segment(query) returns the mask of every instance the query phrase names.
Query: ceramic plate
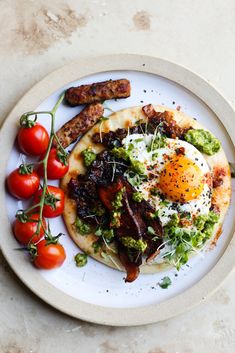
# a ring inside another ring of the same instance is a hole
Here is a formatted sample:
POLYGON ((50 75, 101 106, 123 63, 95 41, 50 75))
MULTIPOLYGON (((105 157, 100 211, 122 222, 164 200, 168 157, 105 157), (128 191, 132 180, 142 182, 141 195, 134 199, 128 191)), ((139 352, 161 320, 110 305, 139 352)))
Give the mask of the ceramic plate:
MULTIPOLYGON (((207 297, 231 271, 234 266, 234 242, 232 238, 234 231, 234 220, 235 206, 234 197, 224 223, 223 232, 216 247, 193 258, 179 272, 174 269, 151 275, 142 275, 133 283, 128 284, 123 281, 124 273, 112 269, 90 258, 87 265, 81 269, 75 266, 73 257, 79 251, 69 236, 61 217, 51 220, 50 224, 54 235, 62 231, 66 235, 60 238, 66 250, 67 258, 63 266, 56 270, 48 271, 38 270, 29 264, 27 256, 14 250, 18 245, 11 233, 11 227, 16 211, 25 207, 24 203, 15 200, 6 193, 4 184, 5 176, 25 159, 20 153, 14 143, 17 130, 18 117, 27 110, 51 110, 61 92, 71 86, 111 79, 126 78, 131 81, 132 93, 129 99, 105 102, 107 106, 115 111, 128 107, 150 103, 163 105, 175 109, 180 109, 210 129, 221 141, 230 162, 235 162, 234 141, 235 136, 234 111, 220 94, 204 80, 186 69, 163 60, 149 57, 132 55, 115 55, 74 62, 51 74, 35 86, 23 97, 10 114, 2 127, 0 144, 1 148, 1 248, 8 262, 20 279, 38 296, 56 308, 74 317, 97 323, 113 325, 137 325, 155 322, 171 317, 187 310, 207 297), (172 285, 167 289, 160 288, 158 283, 165 275, 172 279, 172 285)), ((79 112, 80 108, 71 108, 62 104, 56 114, 56 129, 79 112)), ((41 116, 38 121, 49 129, 50 124, 49 117, 41 116)), ((58 185, 56 181, 50 184, 58 185)))

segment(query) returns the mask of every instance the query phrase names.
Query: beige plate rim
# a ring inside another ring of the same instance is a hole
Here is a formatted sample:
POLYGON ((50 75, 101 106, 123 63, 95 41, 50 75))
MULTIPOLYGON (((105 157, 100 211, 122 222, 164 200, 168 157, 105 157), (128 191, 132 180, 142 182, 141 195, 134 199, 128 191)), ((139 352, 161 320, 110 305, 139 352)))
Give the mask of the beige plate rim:
MULTIPOLYGON (((116 326, 131 326, 148 324, 164 320, 182 313, 203 301, 214 292, 233 269, 235 265, 234 259, 235 239, 231 236, 231 240, 226 250, 212 270, 195 285, 181 294, 162 303, 136 308, 109 308, 86 303, 64 293, 46 281, 32 266, 28 266, 26 259, 20 256, 15 256, 14 249, 15 245, 13 237, 5 235, 12 233, 5 206, 5 171, 9 155, 13 145, 17 129, 16 119, 26 111, 34 110, 44 99, 61 87, 79 78, 100 72, 118 70, 135 70, 159 75, 177 83, 188 89, 203 101, 220 119, 228 132, 233 143, 235 142, 235 112, 223 96, 203 78, 183 67, 160 58, 131 54, 117 54, 77 60, 51 73, 27 92, 15 106, 6 119, 1 129, 0 138, 1 161, 0 184, 0 203, 2 207, 0 215, 1 233, 0 237, 1 249, 10 266, 25 285, 39 297, 49 304, 62 312, 74 317, 95 323, 116 326)), ((231 232, 234 233, 234 224, 231 232)))

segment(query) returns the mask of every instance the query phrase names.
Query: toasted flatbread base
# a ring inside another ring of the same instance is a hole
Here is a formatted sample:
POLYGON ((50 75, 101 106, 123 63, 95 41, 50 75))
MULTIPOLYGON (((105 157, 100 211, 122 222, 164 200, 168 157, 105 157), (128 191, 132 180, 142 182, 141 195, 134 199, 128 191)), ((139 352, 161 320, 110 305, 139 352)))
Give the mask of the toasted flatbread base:
MULTIPOLYGON (((102 257, 101 250, 95 254, 91 244, 98 239, 93 233, 85 236, 78 233, 74 225, 76 217, 76 202, 68 197, 67 185, 71 178, 75 178, 79 174, 84 174, 86 171, 81 154, 84 149, 91 147, 97 153, 101 152, 105 147, 93 143, 91 138, 93 134, 101 131, 106 132, 120 128, 127 128, 133 126, 140 119, 146 122, 146 117, 142 110, 142 106, 138 106, 121 110, 110 115, 108 120, 98 123, 86 133, 76 145, 70 155, 69 160, 69 170, 61 182, 61 186, 65 193, 65 207, 63 216, 70 236, 80 249, 98 261, 113 268, 118 269, 125 272, 125 270, 116 254, 113 252, 111 257, 102 257)), ((230 202, 231 192, 231 178, 229 165, 225 154, 222 148, 218 152, 212 156, 203 154, 211 170, 218 168, 223 168, 226 173, 224 177, 222 185, 213 190, 212 198, 214 203, 220 208, 220 220, 216 226, 210 242, 216 241, 221 232, 222 224, 230 202)), ((197 129, 202 128, 208 130, 192 118, 180 111, 168 109, 164 106, 154 106, 156 111, 161 112, 168 111, 173 113, 174 119, 180 127, 191 127, 197 129)), ((141 273, 154 273, 165 270, 171 266, 165 262, 160 264, 145 264, 140 267, 141 273)))

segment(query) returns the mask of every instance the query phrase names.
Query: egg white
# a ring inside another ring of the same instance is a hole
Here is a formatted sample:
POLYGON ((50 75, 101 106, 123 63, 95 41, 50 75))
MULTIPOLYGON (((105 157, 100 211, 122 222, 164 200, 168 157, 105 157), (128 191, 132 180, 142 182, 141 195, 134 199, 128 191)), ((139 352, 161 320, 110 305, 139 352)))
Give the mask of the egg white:
POLYGON ((167 204, 163 203, 159 195, 155 196, 151 195, 150 191, 153 185, 155 185, 158 181, 161 173, 164 169, 167 162, 166 157, 174 155, 177 148, 184 147, 185 151, 185 156, 196 164, 204 175, 211 171, 203 155, 192 145, 185 141, 167 138, 165 147, 155 150, 149 151, 149 147, 153 138, 153 134, 131 134, 126 137, 123 142, 126 149, 130 148, 131 143, 132 145, 132 158, 144 163, 146 170, 146 176, 151 177, 147 181, 143 181, 136 189, 141 192, 143 196, 158 212, 160 220, 163 226, 167 224, 173 214, 184 212, 190 213, 191 217, 209 213, 211 205, 211 190, 206 182, 202 192, 197 199, 184 203, 177 203, 167 199, 167 204))

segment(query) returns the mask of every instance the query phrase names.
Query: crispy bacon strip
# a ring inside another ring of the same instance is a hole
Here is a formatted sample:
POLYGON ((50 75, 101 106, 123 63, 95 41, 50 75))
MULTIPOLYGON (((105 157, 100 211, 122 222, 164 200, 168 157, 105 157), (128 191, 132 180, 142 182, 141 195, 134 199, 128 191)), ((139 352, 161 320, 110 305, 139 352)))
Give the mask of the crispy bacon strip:
POLYGON ((71 87, 66 91, 65 98, 68 104, 72 106, 97 102, 102 102, 105 100, 120 98, 126 98, 130 96, 131 88, 129 80, 125 79, 121 79, 117 80, 112 80, 95 83, 86 85, 82 85, 77 87, 71 87))
MULTIPOLYGON (((121 215, 120 226, 117 230, 117 234, 119 238, 131 235, 134 239, 141 239, 143 234, 145 225, 140 215, 134 214, 129 203, 127 189, 123 194, 122 207, 123 211, 121 215)), ((128 188, 128 184, 121 178, 119 178, 118 181, 108 186, 103 186, 99 187, 98 192, 100 198, 102 202, 109 210, 113 210, 112 201, 114 200, 116 193, 120 191, 124 186, 128 188)))
POLYGON ((127 274, 125 280, 125 282, 132 282, 138 278, 140 271, 139 266, 135 264, 130 262, 130 260, 129 260, 125 250, 121 247, 119 247, 119 258, 122 264, 126 270, 127 274))
POLYGON ((155 115, 157 114, 152 104, 147 104, 149 105, 144 106, 142 109, 145 114, 149 119, 152 119, 157 116, 155 115))
POLYGON ((186 132, 191 128, 189 127, 185 128, 181 128, 176 122, 173 118, 173 113, 168 111, 160 112, 156 112, 152 104, 143 107, 142 109, 145 114, 148 118, 150 120, 156 120, 159 124, 163 122, 163 126, 162 129, 166 134, 169 137, 174 138, 179 137, 177 138, 182 138, 186 132))
MULTIPOLYGON (((87 131, 103 116, 104 110, 103 105, 99 103, 95 103, 87 106, 77 115, 69 121, 62 126, 56 133, 61 145, 65 148, 75 141, 79 136, 83 134, 87 131)), ((53 146, 57 146, 57 142, 55 139, 53 142, 53 146)))
POLYGON ((117 192, 118 192, 122 189, 123 185, 121 181, 119 180, 118 179, 117 183, 113 183, 110 185, 103 187, 99 187, 98 192, 100 198, 103 203, 107 209, 112 210, 112 202, 117 192))
POLYGON ((142 252, 134 249, 129 249, 122 245, 120 240, 124 237, 128 237, 129 236, 137 240, 142 239, 147 242, 147 247, 144 254, 147 256, 147 262, 152 261, 157 255, 159 253, 158 248, 162 241, 163 230, 159 220, 150 218, 150 214, 155 210, 148 204, 147 200, 140 203, 134 203, 132 197, 134 191, 131 185, 124 178, 119 177, 118 181, 107 186, 100 186, 98 190, 99 196, 101 200, 108 210, 112 211, 113 208, 112 203, 115 197, 116 193, 125 187, 125 192, 123 193, 122 206, 122 210, 120 218, 120 226, 116 229, 116 233, 118 242, 118 247, 119 257, 121 262, 125 268, 127 273, 126 281, 130 282, 136 279, 139 273, 139 267, 142 263, 142 252), (148 226, 151 226, 155 233, 157 238, 153 240, 153 235, 148 234, 148 226))
MULTIPOLYGON (((123 194, 122 207, 122 211, 120 221, 120 226, 116 229, 117 239, 118 240, 123 237, 130 236, 135 239, 141 239, 145 226, 141 218, 136 216, 133 212, 130 206, 126 190, 123 194)), ((135 250, 131 260, 127 253, 128 249, 123 246, 120 241, 118 243, 118 248, 119 258, 121 262, 125 268, 127 273, 126 282, 131 282, 135 280, 138 276, 139 272, 139 266, 142 262, 142 255, 141 251, 135 250)), ((125 180, 119 177, 118 181, 108 186, 101 186, 98 190, 99 196, 104 205, 111 211, 113 209, 112 205, 112 201, 114 200, 116 193, 122 189, 125 185, 125 180)))

